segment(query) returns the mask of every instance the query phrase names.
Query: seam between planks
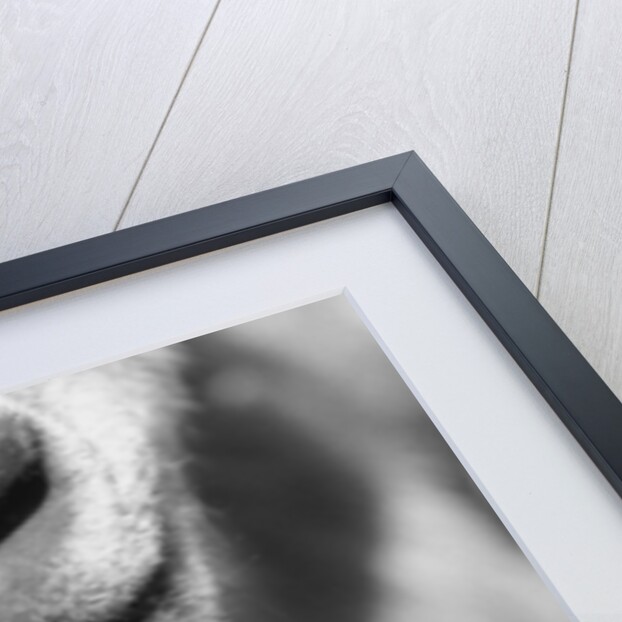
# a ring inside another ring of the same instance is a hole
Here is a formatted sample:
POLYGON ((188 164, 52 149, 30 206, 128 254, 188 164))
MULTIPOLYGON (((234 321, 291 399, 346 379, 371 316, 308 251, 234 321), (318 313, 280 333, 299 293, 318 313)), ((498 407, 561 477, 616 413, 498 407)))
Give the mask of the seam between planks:
POLYGON ((114 225, 113 232, 118 230, 126 213, 133 196, 165 126, 196 58, 222 0, 217 0, 198 41, 187 65, 183 73, 179 84, 167 109, 141 167, 120 213, 114 225))
POLYGON ((535 298, 540 299, 541 288, 549 233, 549 228, 557 174, 562 135, 566 111, 571 68, 575 44, 577 24, 578 20, 580 0, 576 0, 572 28, 564 86, 556 142, 552 173, 542 238, 539 267, 537 277, 535 289, 535 298))

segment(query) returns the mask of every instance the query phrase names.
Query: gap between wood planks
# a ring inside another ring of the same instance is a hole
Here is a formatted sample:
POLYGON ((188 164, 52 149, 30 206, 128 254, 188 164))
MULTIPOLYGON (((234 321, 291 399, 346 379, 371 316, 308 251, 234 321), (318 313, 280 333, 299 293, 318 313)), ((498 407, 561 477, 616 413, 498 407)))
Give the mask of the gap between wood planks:
POLYGON ((543 272, 545 263, 545 257, 549 231, 552 205, 554 194, 560 150, 562 134, 566 108, 571 67, 575 42, 580 0, 576 0, 566 71, 556 142, 551 182, 546 211, 542 239, 539 268, 535 288, 535 294, 536 298, 540 299, 543 272))
POLYGON ((166 123, 175 104, 192 66, 221 3, 221 0, 217 0, 191 56, 187 66, 182 76, 179 84, 168 107, 142 165, 122 209, 114 226, 113 231, 118 230, 132 198, 145 170, 166 123))

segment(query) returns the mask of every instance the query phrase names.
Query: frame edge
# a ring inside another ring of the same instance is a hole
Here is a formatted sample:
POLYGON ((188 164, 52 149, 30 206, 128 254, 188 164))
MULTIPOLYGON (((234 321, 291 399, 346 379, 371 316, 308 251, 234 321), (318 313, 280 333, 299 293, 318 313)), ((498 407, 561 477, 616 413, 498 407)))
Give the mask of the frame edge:
POLYGON ((8 261, 0 264, 0 311, 8 309, 198 255, 390 201, 394 183, 412 153, 407 152, 205 207, 8 261))
POLYGON ((579 351, 486 238, 417 155, 413 152, 396 180, 393 189, 393 202, 398 210, 460 290, 616 491, 622 498, 622 454, 619 443, 622 438, 622 404, 579 351))
POLYGON ((0 264, 0 311, 69 292, 106 281, 387 202, 391 202, 422 241, 616 491, 622 498, 622 404, 619 400, 415 152, 411 151, 99 236, 13 260, 0 264))

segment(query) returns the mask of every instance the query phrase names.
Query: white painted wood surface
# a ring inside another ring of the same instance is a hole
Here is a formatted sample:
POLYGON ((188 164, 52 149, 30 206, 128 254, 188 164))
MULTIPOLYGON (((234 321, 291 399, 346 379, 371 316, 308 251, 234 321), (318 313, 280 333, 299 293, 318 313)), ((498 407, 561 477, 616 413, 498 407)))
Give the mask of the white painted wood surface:
MULTIPOLYGON (((119 218, 124 227, 412 148, 416 149, 530 288, 537 288, 576 0, 540 2, 424 0, 260 1, 222 0, 210 24, 216 0, 97 2, 12 2, 0 3, 0 261, 113 230, 119 218)), ((580 4, 540 287, 541 301, 618 395, 622 398, 622 132, 619 117, 622 101, 622 6, 614 0, 580 4)), ((620 619, 606 607, 589 620, 608 622, 620 619)), ((118 335, 134 334, 136 323, 130 320, 118 335)), ((612 605, 613 591, 601 600, 612 605)), ((8 313, 8 327, 18 318, 8 313)))
POLYGON ((622 619, 622 592, 619 588, 622 553, 622 503, 611 487, 419 239, 392 206, 376 207, 138 274, 0 314, 0 338, 4 356, 0 357, 0 390, 6 390, 162 346, 337 294, 343 290, 425 409, 546 582, 564 601, 571 618, 586 622, 616 622, 622 619))
POLYGON ((334 1, 223 0, 122 220, 123 227, 414 148, 530 287, 536 285, 574 13, 574 0, 516 2, 428 0, 352 0, 334 1))
POLYGON ((622 4, 613 0, 596 2, 581 2, 568 89, 568 95, 542 280, 541 299, 544 305, 615 392, 622 399, 622 122, 622 4))
POLYGON ((113 230, 208 21, 216 0, 185 0, 181 3, 158 0, 130 0, 122 2, 102 2, 98 0, 35 2, 11 0, 0 3, 0 261, 113 230))

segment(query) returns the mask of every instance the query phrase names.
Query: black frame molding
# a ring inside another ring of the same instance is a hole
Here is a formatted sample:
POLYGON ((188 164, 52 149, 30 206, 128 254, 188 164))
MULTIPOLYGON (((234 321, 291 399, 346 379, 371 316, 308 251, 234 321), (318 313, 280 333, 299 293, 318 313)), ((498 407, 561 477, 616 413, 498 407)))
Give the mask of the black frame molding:
POLYGON ((391 201, 532 382, 621 497, 622 484, 622 404, 417 155, 409 152, 361 165, 60 247, 0 264, 0 311, 244 242, 391 201))

